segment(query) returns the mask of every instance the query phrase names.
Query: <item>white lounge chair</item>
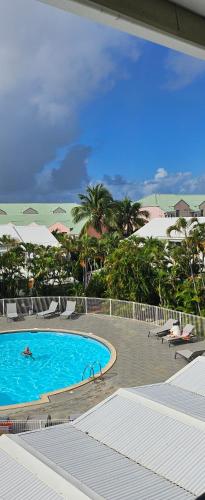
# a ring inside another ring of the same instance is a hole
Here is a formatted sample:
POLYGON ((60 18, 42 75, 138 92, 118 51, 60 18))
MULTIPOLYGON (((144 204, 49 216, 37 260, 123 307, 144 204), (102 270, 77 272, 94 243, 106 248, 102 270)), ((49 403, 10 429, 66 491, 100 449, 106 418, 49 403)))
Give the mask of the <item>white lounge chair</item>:
POLYGON ((45 318, 49 316, 53 315, 57 313, 58 306, 58 302, 54 301, 53 300, 50 304, 49 309, 42 311, 36 314, 36 317, 41 317, 45 318))
POLYGON ((75 311, 76 305, 76 301, 67 301, 66 308, 60 315, 60 317, 67 317, 67 318, 71 316, 75 311))
POLYGON ((178 322, 178 320, 169 318, 164 324, 160 326, 158 326, 149 331, 148 336, 148 337, 151 335, 155 335, 159 337, 161 337, 167 335, 172 327, 172 326, 177 324, 178 322))
POLYGON ((10 318, 10 320, 13 320, 19 317, 18 312, 17 314, 17 310, 16 303, 7 303, 7 312, 6 310, 7 322, 10 318))

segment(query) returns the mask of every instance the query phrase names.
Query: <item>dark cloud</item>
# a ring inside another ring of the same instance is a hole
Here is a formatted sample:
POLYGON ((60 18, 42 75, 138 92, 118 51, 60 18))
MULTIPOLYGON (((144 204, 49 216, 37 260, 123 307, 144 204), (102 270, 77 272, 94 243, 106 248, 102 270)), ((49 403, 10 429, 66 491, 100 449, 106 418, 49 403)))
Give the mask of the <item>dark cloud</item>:
POLYGON ((88 175, 87 168, 88 159, 92 151, 92 148, 88 146, 76 145, 78 146, 73 147, 64 160, 58 170, 53 170, 51 178, 52 186, 52 190, 66 191, 67 188, 72 191, 84 186, 84 185, 89 183, 90 179, 88 175))
POLYGON ((57 150, 64 146, 80 143, 80 133, 79 118, 82 105, 89 102, 99 92, 108 91, 123 74, 123 56, 134 51, 135 57, 139 57, 136 41, 131 42, 127 36, 110 29, 96 25, 78 17, 50 7, 35 0, 0 0, 0 173, 1 177, 0 188, 0 201, 29 201, 64 198, 73 199, 75 189, 81 188, 89 179, 86 162, 91 152, 89 145, 72 148, 57 170, 53 170, 50 176, 45 171, 45 165, 55 159, 57 150), (47 179, 48 185, 43 185, 43 179, 47 179))
POLYGON ((121 186, 125 185, 127 181, 120 175, 118 174, 113 176, 105 175, 104 174, 103 181, 104 182, 110 186, 121 186))

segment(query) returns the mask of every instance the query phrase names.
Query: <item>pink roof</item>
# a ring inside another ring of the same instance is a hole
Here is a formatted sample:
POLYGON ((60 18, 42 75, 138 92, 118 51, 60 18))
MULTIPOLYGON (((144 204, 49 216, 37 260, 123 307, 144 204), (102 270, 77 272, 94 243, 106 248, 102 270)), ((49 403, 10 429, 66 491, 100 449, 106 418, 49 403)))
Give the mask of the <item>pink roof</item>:
POLYGON ((61 233, 70 233, 70 228, 66 227, 64 224, 60 223, 55 223, 49 227, 50 232, 57 231, 61 233))
POLYGON ((147 210, 149 213, 149 218, 150 220, 156 218, 160 218, 165 217, 165 213, 164 212, 160 207, 156 207, 152 206, 151 207, 147 206, 146 207, 142 207, 142 210, 147 210))

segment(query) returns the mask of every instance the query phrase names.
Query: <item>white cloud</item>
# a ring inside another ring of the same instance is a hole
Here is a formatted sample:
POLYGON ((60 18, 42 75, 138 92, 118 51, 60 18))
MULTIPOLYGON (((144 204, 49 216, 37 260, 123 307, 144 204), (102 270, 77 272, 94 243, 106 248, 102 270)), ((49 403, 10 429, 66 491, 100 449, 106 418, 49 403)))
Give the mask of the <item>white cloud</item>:
POLYGON ((156 181, 164 178, 167 177, 168 173, 164 168, 158 168, 155 174, 154 178, 156 181))
POLYGON ((166 82, 164 87, 170 90, 179 90, 186 87, 194 82, 203 75, 205 74, 205 61, 200 60, 186 55, 170 51, 167 58, 165 63, 166 77, 166 82))

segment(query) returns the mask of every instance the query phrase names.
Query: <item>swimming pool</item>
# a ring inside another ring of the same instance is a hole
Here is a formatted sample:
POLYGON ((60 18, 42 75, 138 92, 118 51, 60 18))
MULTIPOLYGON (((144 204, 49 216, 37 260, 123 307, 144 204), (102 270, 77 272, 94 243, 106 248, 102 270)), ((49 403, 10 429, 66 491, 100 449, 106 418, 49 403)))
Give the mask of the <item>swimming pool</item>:
POLYGON ((84 377, 88 379, 90 375, 90 368, 85 369, 86 365, 93 365, 94 373, 99 373, 99 361, 103 369, 107 365, 111 357, 110 349, 105 345, 94 338, 68 332, 38 331, 24 331, 20 332, 5 333, 0 335, 0 406, 5 405, 11 405, 34 401, 39 399, 42 394, 65 388, 81 382, 84 370, 84 377), (26 357, 21 354, 28 345, 34 357, 26 357))

